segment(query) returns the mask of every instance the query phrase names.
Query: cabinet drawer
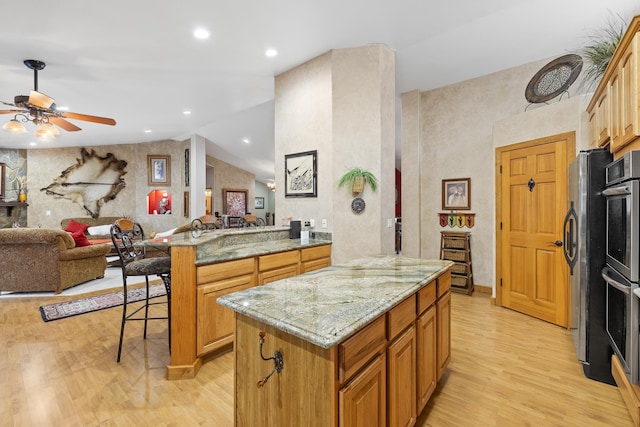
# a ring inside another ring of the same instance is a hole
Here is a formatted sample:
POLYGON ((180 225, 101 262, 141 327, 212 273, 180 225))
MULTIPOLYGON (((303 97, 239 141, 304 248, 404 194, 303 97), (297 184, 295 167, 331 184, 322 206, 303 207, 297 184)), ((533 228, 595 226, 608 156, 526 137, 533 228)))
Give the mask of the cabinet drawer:
POLYGON ((327 258, 331 256, 331 245, 324 245, 320 246, 302 249, 301 252, 301 261, 303 262, 317 259, 322 258, 327 258))
POLYGON ((391 341, 401 332, 415 320, 416 316, 416 299, 415 295, 413 295, 406 299, 390 310, 387 314, 388 341, 391 341))
POLYGON ((367 326, 339 345, 338 351, 339 353, 339 380, 342 385, 355 373, 374 356, 384 350, 386 344, 385 331, 385 317, 383 314, 367 326))
POLYGON ((437 279, 437 298, 439 298, 447 292, 448 292, 451 286, 451 273, 449 269, 448 271, 444 273, 440 276, 437 279))
POLYGON ((197 267, 197 284, 207 283, 221 280, 246 274, 253 274, 255 262, 254 263, 254 258, 245 258, 247 259, 242 259, 197 267))
POLYGON ((437 286, 436 283, 436 279, 422 288, 418 292, 418 301, 417 305, 418 309, 418 315, 421 314, 430 306, 436 301, 436 290, 437 286))
POLYGON ((258 257, 258 267, 259 271, 263 271, 295 264, 297 265, 299 261, 299 251, 295 250, 296 251, 290 251, 267 255, 265 255, 258 257))

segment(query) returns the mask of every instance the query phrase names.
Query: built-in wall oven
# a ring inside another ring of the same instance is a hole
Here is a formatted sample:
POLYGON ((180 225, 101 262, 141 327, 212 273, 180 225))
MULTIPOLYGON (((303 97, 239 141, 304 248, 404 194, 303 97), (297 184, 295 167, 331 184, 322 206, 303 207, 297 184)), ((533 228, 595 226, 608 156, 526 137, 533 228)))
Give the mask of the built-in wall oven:
POLYGON ((606 187, 603 193, 606 199, 606 266, 602 271, 602 276, 606 283, 606 331, 612 346, 631 383, 640 385, 639 326, 638 298, 633 291, 639 287, 640 273, 640 151, 632 151, 606 166, 606 187))
POLYGON ((633 290, 638 288, 638 284, 630 282, 623 276, 608 266, 602 270, 602 276, 606 283, 606 330, 613 348, 630 382, 637 385, 640 381, 639 338, 639 327, 638 316, 639 298, 633 294, 633 290))

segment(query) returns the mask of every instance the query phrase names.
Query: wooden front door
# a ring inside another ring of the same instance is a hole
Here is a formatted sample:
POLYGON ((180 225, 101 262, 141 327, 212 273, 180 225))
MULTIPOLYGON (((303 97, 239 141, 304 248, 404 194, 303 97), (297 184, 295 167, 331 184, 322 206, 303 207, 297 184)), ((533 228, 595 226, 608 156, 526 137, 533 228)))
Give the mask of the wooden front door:
POLYGON ((503 306, 564 327, 568 327, 570 290, 567 267, 561 245, 563 229, 563 221, 567 208, 567 169, 575 151, 575 133, 566 133, 497 149, 498 168, 497 175, 498 204, 497 209, 498 222, 497 233, 498 252, 497 285, 498 302, 503 306))

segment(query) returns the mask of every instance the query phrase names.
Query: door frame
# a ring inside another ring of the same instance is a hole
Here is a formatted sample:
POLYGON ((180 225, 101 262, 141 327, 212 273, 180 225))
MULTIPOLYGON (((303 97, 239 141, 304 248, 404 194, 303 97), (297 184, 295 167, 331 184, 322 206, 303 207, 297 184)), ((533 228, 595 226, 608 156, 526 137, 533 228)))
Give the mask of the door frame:
MULTIPOLYGON (((495 148, 495 190, 496 194, 495 217, 496 260, 495 291, 496 296, 495 305, 502 307, 502 288, 500 284, 502 269, 502 249, 501 232, 502 214, 501 210, 502 202, 501 184, 502 179, 501 168, 502 167, 501 156, 504 152, 533 147, 546 144, 560 140, 566 140, 567 144, 565 152, 567 156, 565 160, 567 171, 570 164, 575 158, 576 154, 576 131, 572 131, 563 133, 499 147, 495 148)), ((570 317, 571 297, 570 292, 567 299, 567 312, 570 317)), ((567 205, 569 200, 566 200, 567 205)))

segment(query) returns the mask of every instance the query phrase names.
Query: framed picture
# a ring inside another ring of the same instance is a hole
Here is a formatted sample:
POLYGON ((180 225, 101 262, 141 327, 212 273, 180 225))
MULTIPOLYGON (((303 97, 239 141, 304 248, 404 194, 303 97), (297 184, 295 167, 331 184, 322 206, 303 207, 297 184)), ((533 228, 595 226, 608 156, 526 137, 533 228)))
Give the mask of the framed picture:
POLYGON ((187 187, 191 186, 190 185, 190 149, 186 147, 185 152, 185 166, 184 185, 187 187))
POLYGON ((247 211, 247 198, 248 190, 242 189, 225 188, 223 191, 223 213, 232 217, 243 217, 247 211))
POLYGON ((470 178, 459 178, 455 179, 442 179, 442 210, 470 210, 471 202, 470 198, 471 182, 470 178))
POLYGON ((170 155, 147 155, 148 167, 148 186, 171 186, 171 174, 170 155))
POLYGON ((264 197, 255 197, 255 209, 264 209, 264 197))
POLYGON ((188 218, 190 215, 190 195, 189 191, 184 191, 183 200, 183 216, 188 218))
POLYGON ((285 155, 285 197, 317 197, 317 150, 285 155))
POLYGON ((5 165, 4 163, 0 163, 0 198, 4 198, 5 194, 5 165))

